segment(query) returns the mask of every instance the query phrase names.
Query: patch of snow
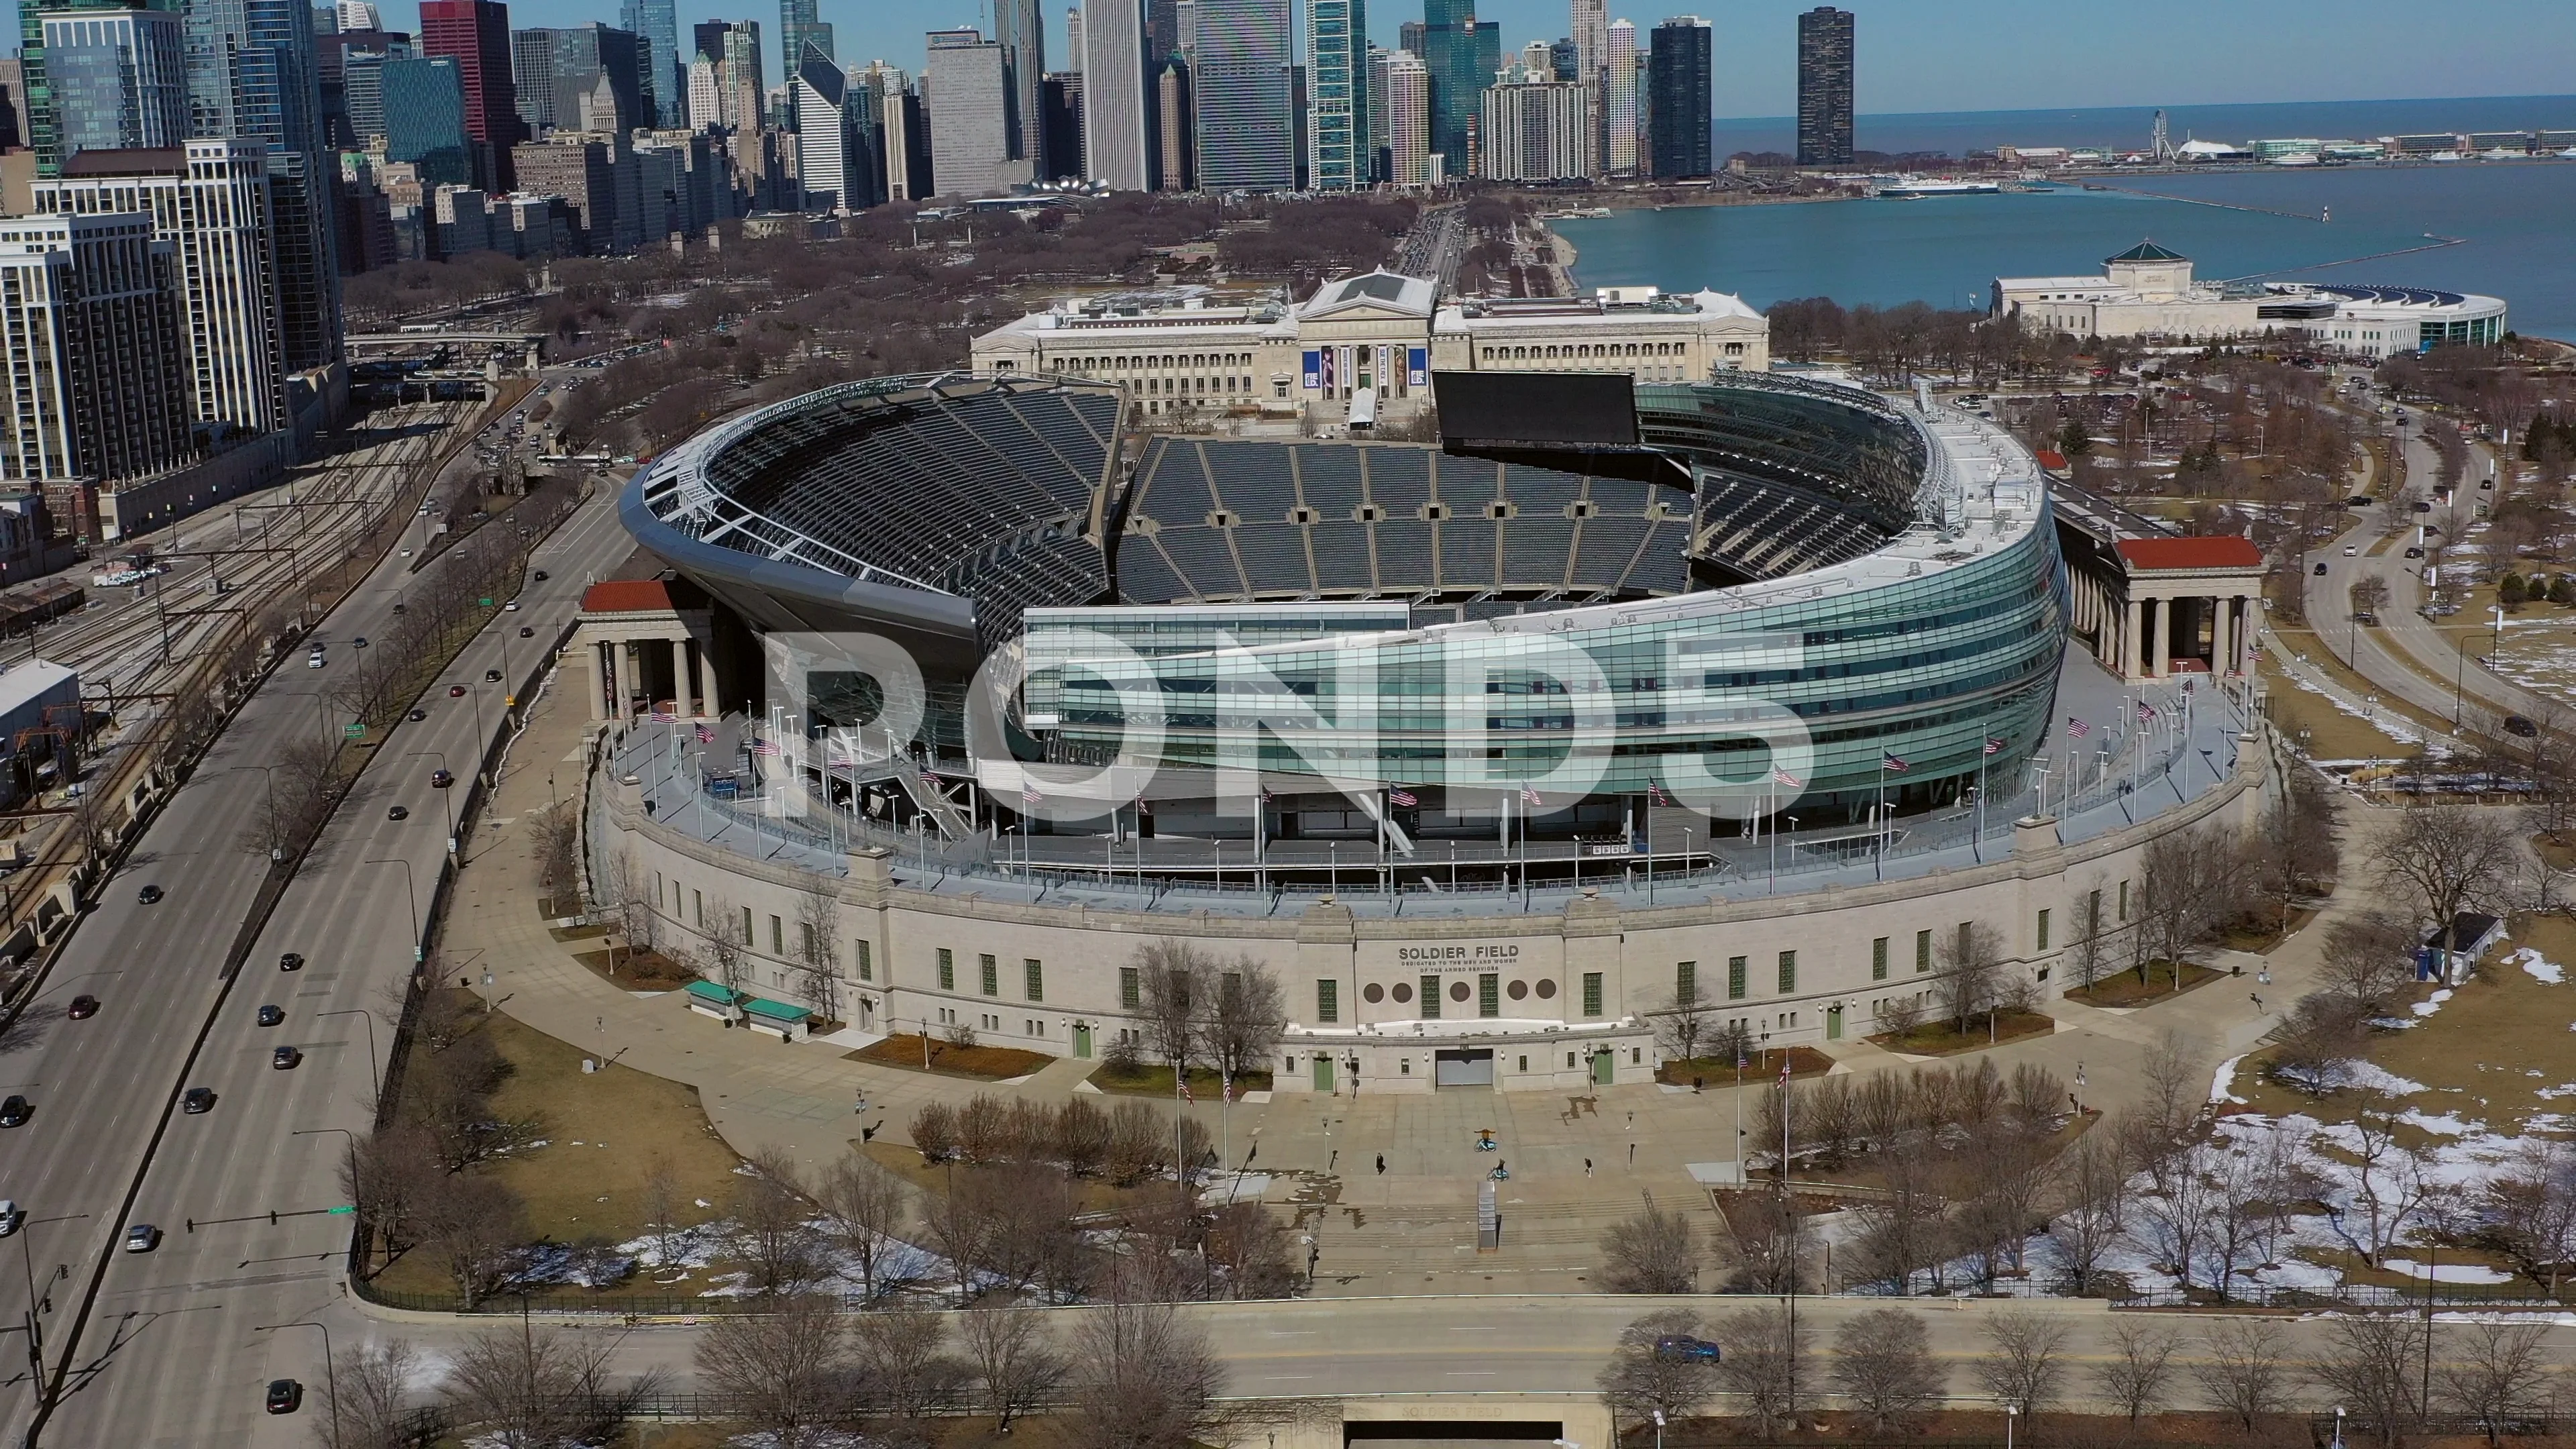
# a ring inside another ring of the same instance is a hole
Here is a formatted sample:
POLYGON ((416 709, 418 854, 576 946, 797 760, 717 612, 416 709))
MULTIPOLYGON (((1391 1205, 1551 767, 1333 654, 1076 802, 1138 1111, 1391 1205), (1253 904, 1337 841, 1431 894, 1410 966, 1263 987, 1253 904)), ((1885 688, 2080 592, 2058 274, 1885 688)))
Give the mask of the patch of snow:
POLYGON ((2428 1018, 2439 1010, 2454 994, 2453 989, 2447 987, 2435 991, 2427 1000, 2413 1004, 2411 1008, 2414 1015, 2419 1018, 2428 1018))
POLYGON ((2232 1084, 2235 1072, 2244 1058, 2241 1054, 2223 1061, 2215 1070, 2208 1100, 2212 1103, 2228 1103, 2241 1104, 2248 1100, 2232 1094, 2232 1084))
POLYGON ((2518 966, 2537 980, 2545 984, 2563 984, 2565 979, 2564 967, 2549 960, 2535 949, 2524 947, 2515 950, 2506 957, 2506 963, 2518 966))
POLYGON ((2329 1080, 2336 1086, 2361 1088, 2398 1096, 2422 1093, 2428 1089, 2422 1084, 2394 1074, 2367 1060, 2351 1060, 2339 1064, 2328 1073, 2329 1080))
MULTIPOLYGON (((2433 1281, 2458 1284, 2497 1285, 2515 1281, 2516 1274, 2482 1265, 2468 1264, 2435 1264, 2429 1270, 2433 1281)), ((2427 1276, 2426 1266, 2403 1258, 2382 1259, 2382 1266, 2389 1270, 2405 1274, 2420 1281, 2427 1276)))
POLYGON ((2453 1114, 2428 1115, 2419 1111, 2411 1110, 2401 1115, 2400 1119, 2430 1134, 2451 1137, 2464 1137, 2483 1128, 2484 1124, 2468 1122, 2453 1114))

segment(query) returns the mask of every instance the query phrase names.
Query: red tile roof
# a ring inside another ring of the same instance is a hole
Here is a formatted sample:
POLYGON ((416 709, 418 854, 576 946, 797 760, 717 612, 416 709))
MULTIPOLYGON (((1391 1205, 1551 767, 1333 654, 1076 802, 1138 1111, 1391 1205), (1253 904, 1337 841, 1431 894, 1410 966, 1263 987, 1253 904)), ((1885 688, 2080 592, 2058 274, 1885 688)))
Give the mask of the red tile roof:
POLYGON ((2245 569, 2262 567, 2262 553, 2250 540, 2240 535, 2123 539, 2115 546, 2130 568, 2148 570, 2171 569, 2245 569))
POLYGON ((671 612, 676 606, 665 583, 659 580, 610 580, 591 584, 584 591, 581 607, 583 613, 671 612))
POLYGON ((2067 470, 2069 465, 2065 457, 2054 450, 2042 449, 2035 454, 2036 460, 2044 471, 2062 472, 2067 470))

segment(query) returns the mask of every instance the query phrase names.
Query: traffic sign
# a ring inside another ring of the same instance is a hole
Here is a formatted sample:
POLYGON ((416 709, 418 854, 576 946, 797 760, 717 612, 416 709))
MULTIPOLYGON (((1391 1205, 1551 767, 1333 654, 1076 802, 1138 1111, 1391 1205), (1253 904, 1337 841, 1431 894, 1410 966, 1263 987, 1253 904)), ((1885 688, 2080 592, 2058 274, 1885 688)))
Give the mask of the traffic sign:
POLYGON ((478 607, 489 608, 493 603, 493 599, 489 597, 483 597, 478 599, 478 607))
POLYGON ((365 731, 365 725, 360 722, 352 722, 344 725, 344 738, 354 740, 363 738, 365 731))

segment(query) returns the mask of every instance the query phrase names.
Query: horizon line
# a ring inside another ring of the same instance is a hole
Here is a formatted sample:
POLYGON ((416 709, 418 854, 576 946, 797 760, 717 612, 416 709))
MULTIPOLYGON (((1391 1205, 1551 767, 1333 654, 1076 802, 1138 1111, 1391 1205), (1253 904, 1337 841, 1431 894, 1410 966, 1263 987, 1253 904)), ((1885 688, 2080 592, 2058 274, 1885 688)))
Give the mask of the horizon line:
MULTIPOLYGON (((2102 104, 2077 106, 1889 112, 1855 112, 1854 121, 1990 115, 2065 115, 2129 110, 2177 112, 2196 109, 2293 107, 2298 106, 2427 104, 2447 102, 2552 101, 2576 102, 2576 92, 2553 93, 2367 98, 2324 100, 2161 103, 2149 102, 2102 104)), ((1796 123, 1795 113, 1711 118, 1715 124, 1796 123)))

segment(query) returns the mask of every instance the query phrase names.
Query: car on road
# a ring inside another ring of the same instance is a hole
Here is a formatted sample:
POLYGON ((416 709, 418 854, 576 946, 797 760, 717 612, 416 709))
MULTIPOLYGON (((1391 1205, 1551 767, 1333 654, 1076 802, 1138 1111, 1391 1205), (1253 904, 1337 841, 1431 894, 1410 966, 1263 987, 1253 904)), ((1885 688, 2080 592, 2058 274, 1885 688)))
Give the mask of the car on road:
POLYGON ((2354 495, 2346 499, 2346 507, 2356 509, 2370 506, 2376 501, 2367 495, 2354 495))
POLYGON ((448 693, 451 698, 463 697, 467 692, 467 687, 462 684, 451 685, 448 693))
POLYGON ((14 1200, 0 1199, 0 1236, 5 1236, 15 1233, 25 1220, 25 1211, 14 1200))
POLYGON ((519 610, 520 606, 516 600, 511 600, 504 604, 504 612, 515 612, 519 610))
POLYGON ((485 682, 494 683, 502 682, 502 671, 497 668, 489 668, 485 671, 484 678, 485 682))
POLYGON ((183 1113, 194 1115, 207 1113, 215 1104, 215 1094, 208 1088, 200 1086, 188 1089, 182 1100, 183 1113))
POLYGON ((388 808, 387 817, 389 821, 402 821, 408 818, 409 812, 407 806, 396 804, 388 808))
POLYGON ((2346 545, 2343 550, 2343 556, 2348 557, 2353 557, 2357 556, 2358 552, 2357 546, 2353 545, 2346 545))
POLYGON ((158 1245, 162 1237, 161 1230, 147 1222, 130 1225, 123 1240, 123 1250, 130 1253, 141 1253, 153 1251, 158 1245))
POLYGON ((1704 1339, 1688 1335, 1666 1335, 1658 1338, 1655 1344, 1655 1357, 1668 1360, 1693 1360, 1713 1362, 1720 1360, 1721 1352, 1719 1345, 1704 1339))
POLYGON ((266 1412, 272 1415, 293 1414, 300 1406, 303 1390, 299 1381, 289 1378, 281 1378, 270 1381, 266 1391, 265 1404, 266 1412))
POLYGON ((0 1100, 0 1128, 11 1128, 22 1125, 29 1120, 32 1114, 32 1106, 24 1095, 12 1094, 0 1100))
POLYGON ((2535 722, 2521 714, 2507 714, 2502 721, 2505 732, 2521 738, 2536 738, 2538 731, 2535 722))
POLYGON ((94 995, 82 994, 74 997, 67 1009, 68 1019, 79 1020, 86 1019, 97 1014, 100 1003, 94 995))
POLYGON ((2426 551, 2420 547, 2409 547, 2403 551, 2403 557, 2410 559, 2420 559, 2426 556, 2426 551))
POLYGON ((545 570, 540 569, 533 571, 532 576, 533 581, 538 582, 544 582, 548 580, 550 574, 545 570))
POLYGON ((2429 513, 2433 511, 2433 505, 2430 501, 2418 500, 2411 505, 2413 511, 2417 513, 2429 513))
POLYGON ((408 712, 407 717, 411 722, 423 722, 427 717, 426 710, 415 708, 408 712))
POLYGON ((2319 561, 2314 568, 2314 573, 2320 577, 2328 573, 2329 567, 2327 563, 2323 561, 2319 561))
POLYGON ((154 884, 146 884, 138 893, 138 902, 145 905, 158 904, 165 896, 160 887, 154 884))
POLYGON ((433 770, 430 782, 434 788, 449 788, 454 782, 454 777, 451 772, 443 768, 433 770))
POLYGON ((308 668, 316 669, 323 668, 325 664, 325 655, 319 649, 308 653, 307 664, 308 668))
POLYGON ((291 1070, 300 1063, 302 1053, 294 1046, 280 1046, 273 1049, 271 1065, 273 1070, 291 1070))
POLYGON ((257 1016, 257 1024, 262 1027, 272 1027, 282 1024, 284 1017, 283 1009, 273 1004, 264 1004, 259 1009, 257 1016))
POLYGON ((358 636, 353 639, 352 643, 354 648, 361 649, 368 647, 368 640, 363 636, 358 636))
POLYGON ((300 971, 305 963, 305 958, 299 953, 290 951, 282 954, 280 958, 279 969, 284 972, 300 971))
POLYGON ((532 626, 522 626, 519 631, 519 637, 524 639, 533 637, 534 631, 532 626))

